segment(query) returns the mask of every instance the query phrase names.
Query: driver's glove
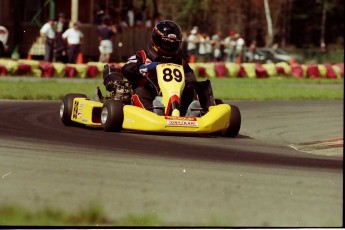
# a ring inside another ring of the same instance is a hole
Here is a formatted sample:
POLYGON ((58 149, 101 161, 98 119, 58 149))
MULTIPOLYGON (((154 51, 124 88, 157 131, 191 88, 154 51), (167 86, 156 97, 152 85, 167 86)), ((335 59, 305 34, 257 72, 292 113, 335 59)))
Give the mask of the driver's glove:
POLYGON ((139 68, 140 75, 141 74, 143 75, 146 76, 148 71, 150 71, 155 70, 157 65, 161 63, 158 62, 152 62, 149 64, 142 64, 139 68))

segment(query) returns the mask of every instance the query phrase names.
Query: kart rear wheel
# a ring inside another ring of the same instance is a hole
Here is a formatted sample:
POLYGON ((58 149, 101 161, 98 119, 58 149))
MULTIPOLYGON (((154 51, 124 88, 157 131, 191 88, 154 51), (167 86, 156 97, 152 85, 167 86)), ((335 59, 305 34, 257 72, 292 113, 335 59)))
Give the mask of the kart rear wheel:
POLYGON ((231 106, 230 123, 229 127, 226 129, 222 130, 221 135, 221 136, 232 137, 236 137, 238 134, 240 129, 241 123, 241 116, 240 111, 237 106, 233 105, 229 105, 231 106))
POLYGON ((75 98, 87 98, 87 96, 83 94, 75 94, 71 93, 73 94, 66 94, 62 100, 61 104, 60 105, 60 118, 63 124, 67 126, 69 126, 73 124, 73 122, 71 119, 72 116, 73 102, 75 98))
POLYGON ((124 106, 122 102, 118 100, 108 100, 104 102, 101 114, 101 118, 102 128, 106 131, 114 131, 119 132, 122 130, 123 118, 124 120, 123 108, 124 106))
POLYGON ((214 99, 216 105, 223 104, 224 104, 223 100, 219 99, 214 99))

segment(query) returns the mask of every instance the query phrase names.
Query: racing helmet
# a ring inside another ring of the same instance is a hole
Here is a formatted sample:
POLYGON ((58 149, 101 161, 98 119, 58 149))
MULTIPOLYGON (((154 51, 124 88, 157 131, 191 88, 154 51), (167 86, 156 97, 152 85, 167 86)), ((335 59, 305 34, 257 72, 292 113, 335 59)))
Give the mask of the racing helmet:
POLYGON ((165 20, 156 24, 152 31, 152 41, 155 48, 158 49, 158 53, 163 54, 161 55, 171 56, 177 53, 181 45, 182 41, 182 32, 180 26, 175 23, 175 22, 169 20, 165 20))

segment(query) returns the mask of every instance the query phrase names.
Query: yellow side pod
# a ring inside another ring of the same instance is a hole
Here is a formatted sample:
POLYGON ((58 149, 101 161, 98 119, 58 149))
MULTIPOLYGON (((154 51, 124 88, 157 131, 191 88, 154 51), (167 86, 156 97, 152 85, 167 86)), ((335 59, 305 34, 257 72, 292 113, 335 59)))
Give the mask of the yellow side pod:
POLYGON ((71 118, 72 121, 80 123, 91 126, 101 126, 101 123, 100 116, 103 105, 103 103, 94 101, 89 100, 91 99, 83 98, 75 98, 74 100, 71 118))

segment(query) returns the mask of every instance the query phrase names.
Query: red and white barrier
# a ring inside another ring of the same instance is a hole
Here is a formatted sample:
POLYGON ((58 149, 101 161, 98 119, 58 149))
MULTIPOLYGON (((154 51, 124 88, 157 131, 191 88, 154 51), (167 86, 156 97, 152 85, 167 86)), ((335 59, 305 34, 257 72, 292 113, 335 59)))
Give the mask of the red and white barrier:
MULTIPOLYGON (((216 62, 212 62, 210 63, 190 63, 191 68, 193 69, 196 76, 200 78, 264 78, 282 76, 300 78, 310 78, 317 79, 322 78, 335 79, 344 77, 344 63, 339 63, 333 64, 329 63, 317 64, 310 64, 288 63, 284 62, 265 64, 246 63, 216 62)), ((104 63, 96 62, 90 62, 83 64, 74 64, 54 63, 35 60, 19 59, 20 60, 4 59, 0 59, 0 76, 29 76, 44 77, 89 78, 101 78, 103 73, 104 63)), ((114 65, 118 68, 122 67, 125 63, 108 63, 114 65)))

